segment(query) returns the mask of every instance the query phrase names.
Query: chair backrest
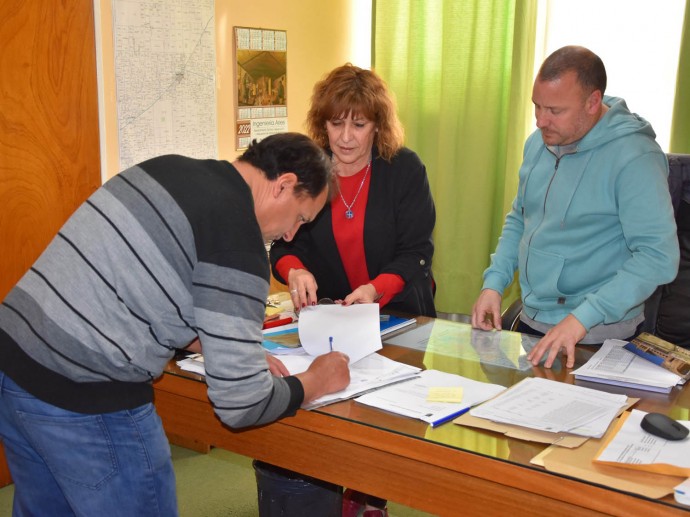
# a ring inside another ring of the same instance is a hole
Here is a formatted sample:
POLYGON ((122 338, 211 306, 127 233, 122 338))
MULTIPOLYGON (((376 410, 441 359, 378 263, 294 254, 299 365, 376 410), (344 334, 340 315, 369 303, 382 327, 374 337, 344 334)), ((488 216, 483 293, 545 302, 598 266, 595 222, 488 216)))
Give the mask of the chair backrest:
POLYGON ((516 330, 520 320, 519 319, 522 308, 522 302, 520 298, 518 298, 509 305, 502 314, 502 329, 512 331, 516 330))
POLYGON ((684 347, 690 347, 690 154, 669 154, 669 187, 675 212, 680 250, 680 265, 678 275, 674 281, 658 288, 652 296, 645 302, 645 322, 643 330, 657 335, 663 339, 684 347))

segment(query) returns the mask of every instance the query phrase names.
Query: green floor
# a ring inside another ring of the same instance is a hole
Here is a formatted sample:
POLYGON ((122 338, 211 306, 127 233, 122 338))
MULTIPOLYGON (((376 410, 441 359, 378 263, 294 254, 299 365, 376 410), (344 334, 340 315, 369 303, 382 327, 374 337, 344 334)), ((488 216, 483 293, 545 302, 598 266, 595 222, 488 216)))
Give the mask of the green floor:
MULTIPOLYGON (((176 474, 180 517, 253 517, 257 516, 256 487, 254 473, 251 463, 251 459, 219 449, 214 449, 208 454, 199 454, 187 449, 172 446, 172 456, 176 474)), ((425 517, 429 514, 415 510, 393 503, 389 503, 389 514, 393 517, 425 517)), ((10 516, 13 490, 13 485, 0 489, 0 516, 10 516)))

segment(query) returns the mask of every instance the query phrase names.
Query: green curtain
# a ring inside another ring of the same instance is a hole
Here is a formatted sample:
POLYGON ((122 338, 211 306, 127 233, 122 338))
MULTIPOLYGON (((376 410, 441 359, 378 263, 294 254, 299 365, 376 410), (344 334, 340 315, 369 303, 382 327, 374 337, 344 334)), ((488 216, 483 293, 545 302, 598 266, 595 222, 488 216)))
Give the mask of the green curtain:
MULTIPOLYGON (((499 237, 504 219, 517 188, 517 173, 522 157, 522 147, 532 121, 531 98, 536 27, 536 0, 374 0, 373 68, 385 79, 397 98, 399 113, 406 130, 406 145, 418 153, 426 165, 437 210, 437 224, 434 232, 435 250, 433 270, 437 283, 436 306, 440 312, 469 313, 481 287, 482 275, 499 237)), ((517 296, 516 284, 504 297, 504 307, 517 296)))
POLYGON ((674 153, 690 153, 690 2, 686 2, 684 21, 682 32, 678 68, 671 135, 669 150, 674 153))

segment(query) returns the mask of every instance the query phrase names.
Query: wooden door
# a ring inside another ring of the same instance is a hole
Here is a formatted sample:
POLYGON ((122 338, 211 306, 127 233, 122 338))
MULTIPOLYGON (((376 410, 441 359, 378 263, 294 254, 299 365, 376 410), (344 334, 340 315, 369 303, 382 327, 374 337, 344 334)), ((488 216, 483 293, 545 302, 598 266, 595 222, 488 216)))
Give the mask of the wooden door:
POLYGON ((1 0, 0 6, 0 141, 0 299, 2 299, 38 256, 72 212, 101 184, 93 0, 1 0))
MULTIPOLYGON (((0 301, 36 259, 71 213, 101 184, 93 0, 0 0, 0 301)), ((11 482, 0 446, 0 487, 11 482)))

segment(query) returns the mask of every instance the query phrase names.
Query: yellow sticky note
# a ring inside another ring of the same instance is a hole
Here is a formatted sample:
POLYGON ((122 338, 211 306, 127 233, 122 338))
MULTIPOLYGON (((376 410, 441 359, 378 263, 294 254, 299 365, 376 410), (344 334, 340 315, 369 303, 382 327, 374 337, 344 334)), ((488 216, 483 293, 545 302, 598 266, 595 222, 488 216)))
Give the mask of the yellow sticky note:
POLYGON ((284 309, 279 306, 278 307, 268 306, 267 306, 265 310, 266 317, 267 316, 272 316, 280 313, 284 311, 284 309))
POLYGON ((459 403, 462 401, 463 393, 463 388, 459 386, 457 387, 430 387, 427 397, 427 402, 438 402, 459 403))

